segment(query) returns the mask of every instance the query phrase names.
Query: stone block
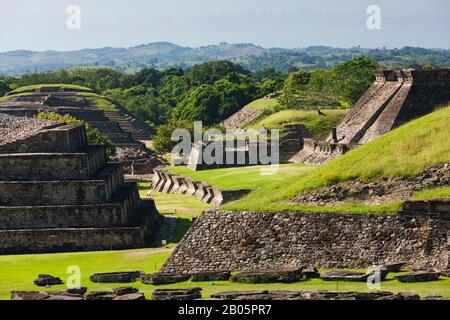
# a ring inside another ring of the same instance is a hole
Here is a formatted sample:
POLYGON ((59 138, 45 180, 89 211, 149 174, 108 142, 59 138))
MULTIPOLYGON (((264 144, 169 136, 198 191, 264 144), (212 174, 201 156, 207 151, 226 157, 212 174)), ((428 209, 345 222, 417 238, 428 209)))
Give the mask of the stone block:
POLYGON ((134 294, 139 292, 139 289, 131 287, 121 287, 117 288, 114 288, 113 291, 116 295, 120 296, 125 295, 134 294))
POLYGON ((120 295, 113 299, 115 301, 139 301, 146 300, 144 294, 140 293, 131 293, 133 294, 128 294, 120 295))
POLYGON ((340 270, 336 270, 334 271, 330 271, 326 272, 321 275, 321 279, 324 281, 328 281, 359 282, 366 282, 369 276, 369 274, 365 273, 348 271, 340 270))
POLYGON ((71 288, 67 289, 67 293, 72 294, 84 296, 84 295, 87 291, 87 287, 81 287, 79 288, 71 288))
POLYGON ((134 282, 140 277, 141 273, 138 271, 132 271, 130 272, 122 272, 100 273, 96 273, 90 276, 89 280, 93 282, 104 283, 127 283, 134 282))
POLYGON ((178 289, 156 289, 153 293, 152 299, 155 300, 192 300, 201 299, 201 294, 202 288, 198 288, 178 289))
POLYGON ((39 277, 33 281, 36 286, 47 286, 60 285, 64 283, 60 278, 45 274, 41 274, 37 276, 39 277))
POLYGON ((159 273, 153 273, 155 274, 143 275, 141 277, 141 282, 145 284, 160 285, 170 284, 188 281, 191 277, 190 275, 181 274, 159 273))
POLYGON ((93 292, 89 292, 84 295, 84 300, 93 301, 109 301, 113 300, 118 297, 117 295, 112 292, 104 291, 95 291, 93 292))
POLYGON ((231 276, 231 272, 229 271, 203 271, 201 272, 196 272, 192 274, 192 276, 191 281, 196 282, 202 282, 221 281, 227 281, 229 280, 231 276))
POLYGON ((395 275, 395 279, 403 283, 428 282, 431 281, 435 281, 439 280, 440 274, 441 273, 429 271, 420 271, 418 272, 409 273, 405 274, 401 274, 395 275))
POLYGON ((261 283, 292 283, 301 281, 303 278, 302 269, 281 269, 279 270, 266 270, 248 271, 244 271, 237 274, 231 277, 231 282, 248 283, 252 283, 256 284, 261 283))

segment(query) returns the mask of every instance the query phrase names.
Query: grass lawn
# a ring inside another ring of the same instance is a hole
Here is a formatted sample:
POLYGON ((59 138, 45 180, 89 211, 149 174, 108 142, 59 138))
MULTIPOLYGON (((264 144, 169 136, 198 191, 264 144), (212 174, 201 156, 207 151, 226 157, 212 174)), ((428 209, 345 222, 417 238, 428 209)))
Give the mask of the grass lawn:
POLYGON ((174 173, 187 176, 195 180, 204 182, 225 190, 232 190, 253 189, 262 187, 275 181, 276 182, 282 181, 288 177, 293 176, 302 176, 316 169, 315 167, 303 165, 304 164, 284 164, 279 165, 278 172, 273 175, 262 175, 262 169, 267 168, 267 166, 258 166, 234 168, 212 169, 213 170, 195 171, 195 172, 184 166, 174 167, 170 167, 167 169, 174 173))
MULTIPOLYGON (((51 254, 29 255, 0 256, 0 300, 9 299, 10 290, 66 290, 65 285, 55 286, 49 289, 34 286, 33 281, 39 273, 47 273, 60 277, 65 283, 68 277, 67 268, 74 265, 79 266, 81 271, 81 284, 88 287, 89 291, 95 291, 110 290, 116 287, 127 286, 131 284, 101 284, 90 282, 88 278, 92 274, 98 272, 125 271, 143 271, 150 273, 157 271, 171 253, 169 249, 143 249, 141 250, 51 254)), ((200 283, 187 282, 170 285, 160 286, 146 285, 139 282, 131 283, 133 287, 139 288, 141 292, 145 293, 147 298, 151 298, 152 291, 156 288, 184 288, 198 286, 203 287, 203 297, 208 297, 212 294, 225 291, 262 290, 293 290, 368 291, 365 283, 325 282, 319 279, 291 284, 237 284, 225 281, 210 283, 206 282, 200 283)), ((403 284, 396 281, 391 274, 386 281, 382 283, 381 290, 396 292, 411 292, 418 293, 423 296, 432 294, 450 297, 450 278, 443 278, 439 281, 419 284, 403 284)))
MULTIPOLYGON (((301 192, 344 181, 359 178, 366 180, 373 180, 382 177, 408 177, 419 173, 429 166, 450 161, 450 129, 450 107, 446 107, 411 122, 369 143, 356 148, 344 155, 320 167, 306 175, 293 175, 281 181, 272 183, 260 189, 255 191, 238 201, 224 206, 225 209, 236 210, 312 211, 361 212, 393 212, 400 208, 401 203, 384 206, 315 207, 292 205, 287 202, 301 192), (272 190, 277 190, 276 194, 272 190)), ((448 195, 448 190, 434 190, 420 195, 422 199, 433 198, 444 195, 448 195)))
POLYGON ((438 188, 430 189, 415 193, 412 198, 415 200, 428 200, 435 199, 450 198, 450 187, 441 187, 443 188, 438 188))
POLYGON ((330 110, 325 110, 321 111, 326 115, 318 115, 316 111, 293 110, 289 109, 287 110, 283 110, 261 118, 255 122, 245 127, 248 129, 257 129, 261 128, 274 129, 282 129, 283 125, 288 124, 302 124, 306 126, 314 137, 318 139, 325 137, 330 133, 331 128, 335 127, 343 118, 349 110, 342 109, 330 110))

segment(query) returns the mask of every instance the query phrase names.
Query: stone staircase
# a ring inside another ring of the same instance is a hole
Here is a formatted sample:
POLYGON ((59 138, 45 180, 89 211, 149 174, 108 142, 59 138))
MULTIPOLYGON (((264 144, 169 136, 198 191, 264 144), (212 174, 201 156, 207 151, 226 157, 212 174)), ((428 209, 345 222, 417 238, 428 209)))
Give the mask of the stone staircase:
MULTIPOLYGON (((372 90, 359 101, 354 108, 351 114, 345 118, 337 128, 338 140, 341 143, 357 143, 365 133, 373 124, 402 86, 402 82, 388 82, 381 84, 376 84, 372 90)), ((329 141, 331 141, 332 137, 329 137, 329 141)))
POLYGON ((107 98, 107 100, 115 105, 118 111, 105 111, 105 116, 112 121, 116 122, 121 127, 123 131, 130 133, 134 140, 141 141, 150 140, 153 134, 152 130, 142 121, 137 119, 126 109, 124 107, 113 100, 107 98))
POLYGON ((60 125, 52 127, 44 127, 35 134, 10 142, 0 141, 0 254, 18 254, 52 252, 115 250, 150 246, 162 220, 152 200, 140 200, 136 183, 125 183, 122 166, 115 163, 108 163, 104 147, 88 145, 84 127, 60 125))

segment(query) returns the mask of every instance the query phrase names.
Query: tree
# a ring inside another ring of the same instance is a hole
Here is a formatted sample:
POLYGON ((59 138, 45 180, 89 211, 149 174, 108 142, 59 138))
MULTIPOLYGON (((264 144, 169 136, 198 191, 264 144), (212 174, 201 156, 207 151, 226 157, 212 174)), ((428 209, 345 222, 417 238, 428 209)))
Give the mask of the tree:
POLYGON ((166 124, 162 125, 158 127, 157 132, 154 138, 153 143, 155 150, 158 154, 163 154, 171 152, 175 146, 180 142, 178 141, 172 141, 171 137, 174 131, 178 129, 187 129, 190 133, 192 137, 194 133, 194 124, 191 122, 180 120, 173 120, 166 124))
POLYGON ((220 92, 217 91, 213 85, 205 84, 198 87, 192 88, 186 95, 185 99, 173 109, 172 116, 174 120, 201 121, 207 125, 212 124, 219 119, 219 106, 221 101, 220 96, 220 92))
POLYGON ((359 98, 372 84, 375 78, 374 74, 377 66, 376 62, 372 59, 367 57, 360 57, 355 59, 338 65, 330 70, 328 79, 327 80, 327 84, 333 94, 345 103, 353 105, 359 98))

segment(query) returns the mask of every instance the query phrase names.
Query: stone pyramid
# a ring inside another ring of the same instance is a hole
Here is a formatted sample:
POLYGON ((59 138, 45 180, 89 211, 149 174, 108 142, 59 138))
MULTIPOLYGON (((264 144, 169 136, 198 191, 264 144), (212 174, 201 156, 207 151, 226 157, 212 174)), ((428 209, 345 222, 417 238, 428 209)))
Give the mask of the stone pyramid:
POLYGON ((312 139, 305 139, 304 148, 292 158, 290 162, 301 163, 322 164, 345 153, 358 145, 365 144, 414 119, 432 112, 438 107, 448 105, 450 101, 450 69, 420 70, 403 70, 389 71, 377 70, 376 75, 376 81, 363 95, 352 109, 327 139, 323 141, 319 141, 312 139))
POLYGON ((140 200, 137 184, 124 182, 122 166, 114 163, 109 163, 103 146, 87 144, 85 129, 81 126, 70 126, 58 123, 30 118, 9 116, 0 113, 0 254, 109 250, 145 247, 152 239, 160 224, 161 218, 152 200, 140 200))

